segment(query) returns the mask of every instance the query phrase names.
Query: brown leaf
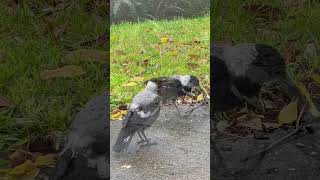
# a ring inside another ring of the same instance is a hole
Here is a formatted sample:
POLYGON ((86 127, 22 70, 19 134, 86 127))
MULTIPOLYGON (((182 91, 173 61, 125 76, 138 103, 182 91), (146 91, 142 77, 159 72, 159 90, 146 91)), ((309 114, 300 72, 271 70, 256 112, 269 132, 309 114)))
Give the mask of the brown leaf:
POLYGON ((100 35, 94 39, 83 41, 85 42, 80 42, 80 46, 85 47, 96 47, 100 46, 105 45, 108 41, 109 36, 107 34, 104 34, 100 35))
POLYGON ((299 49, 297 47, 297 43, 294 41, 287 41, 285 45, 285 58, 287 65, 288 63, 292 63, 296 62, 296 56, 298 55, 299 51, 299 49))
POLYGON ((244 9, 255 16, 257 18, 263 21, 264 22, 272 22, 280 20, 280 18, 284 16, 285 14, 282 10, 278 8, 271 5, 263 4, 249 4, 251 5, 247 5, 243 6, 244 9))
POLYGON ((64 78, 69 77, 73 77, 83 75, 85 73, 81 66, 73 65, 67 65, 62 67, 61 67, 57 69, 51 70, 45 70, 40 73, 40 77, 43 81, 44 80, 55 78, 59 78, 63 77, 64 78))
POLYGON ((237 121, 241 121, 236 125, 238 126, 247 127, 251 128, 255 130, 262 130, 262 126, 261 117, 253 112, 249 112, 249 114, 246 114, 241 116, 237 118, 237 121))
POLYGON ((278 129, 279 128, 279 124, 277 123, 267 122, 263 122, 263 126, 267 129, 269 130, 278 129))
POLYGON ((12 167, 14 167, 23 163, 27 160, 33 158, 29 156, 31 155, 26 153, 26 152, 18 150, 17 150, 11 154, 8 158, 10 161, 11 168, 12 167))
POLYGON ((107 51, 98 50, 94 49, 78 49, 80 50, 73 51, 66 55, 66 58, 69 59, 79 59, 83 61, 88 61, 97 62, 103 64, 108 63, 108 57, 109 55, 107 51))
POLYGON ((8 107, 12 105, 4 96, 3 98, 0 94, 0 109, 3 108, 4 108, 8 107))
POLYGON ((0 49, 0 64, 5 62, 7 57, 5 51, 4 51, 0 49))

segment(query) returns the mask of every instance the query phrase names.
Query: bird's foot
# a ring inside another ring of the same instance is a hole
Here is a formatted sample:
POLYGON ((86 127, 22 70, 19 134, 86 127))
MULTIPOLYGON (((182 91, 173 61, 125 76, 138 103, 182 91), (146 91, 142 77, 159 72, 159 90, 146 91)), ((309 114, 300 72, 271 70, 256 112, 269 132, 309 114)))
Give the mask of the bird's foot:
POLYGON ((148 142, 142 145, 141 146, 141 147, 145 147, 159 144, 156 142, 158 141, 151 141, 150 139, 147 141, 148 142))
POLYGON ((148 141, 144 140, 139 140, 141 141, 136 142, 136 144, 140 144, 148 141))

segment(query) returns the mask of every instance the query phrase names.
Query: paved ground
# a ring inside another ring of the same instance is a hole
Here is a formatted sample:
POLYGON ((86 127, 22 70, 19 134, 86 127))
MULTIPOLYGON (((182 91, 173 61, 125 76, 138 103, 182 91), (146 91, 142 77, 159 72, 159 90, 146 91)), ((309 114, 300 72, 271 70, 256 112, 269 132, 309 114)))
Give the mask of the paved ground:
MULTIPOLYGON (((121 154, 114 153, 112 150, 110 151, 111 175, 111 180, 122 180, 126 179, 135 180, 164 180, 168 179, 173 180, 209 180, 210 176, 210 138, 209 134, 210 130, 210 118, 208 105, 200 107, 193 112, 191 116, 183 119, 180 119, 173 105, 168 106, 164 106, 161 111, 160 116, 152 127, 146 131, 146 135, 158 142, 158 145, 143 148, 136 145, 137 137, 134 138, 129 148, 129 153, 121 154)), ((111 141, 111 149, 113 144, 121 126, 121 121, 111 121, 111 131, 110 135, 111 141)), ((190 107, 185 105, 179 105, 183 112, 190 107)))
POLYGON ((214 160, 212 172, 214 175, 214 180, 320 180, 320 127, 318 123, 314 125, 316 132, 312 134, 303 131, 276 146, 262 157, 258 157, 252 158, 246 162, 242 162, 241 159, 263 148, 288 134, 288 131, 282 130, 280 129, 273 133, 267 136, 271 139, 263 140, 259 140, 251 138, 242 138, 220 135, 215 137, 217 138, 214 142, 216 149, 212 152, 213 160, 214 160))

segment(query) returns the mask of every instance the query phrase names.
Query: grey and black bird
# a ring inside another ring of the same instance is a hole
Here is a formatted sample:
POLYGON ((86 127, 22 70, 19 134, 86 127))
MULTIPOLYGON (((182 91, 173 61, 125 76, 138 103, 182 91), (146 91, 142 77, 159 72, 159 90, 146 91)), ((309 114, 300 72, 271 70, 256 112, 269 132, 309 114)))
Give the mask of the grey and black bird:
POLYGON ((278 51, 270 46, 265 44, 245 43, 232 46, 230 45, 216 47, 212 42, 211 47, 210 57, 213 62, 211 68, 214 97, 213 102, 213 108, 215 112, 224 111, 229 110, 245 102, 256 108, 261 108, 257 98, 262 86, 266 83, 270 83, 279 87, 279 90, 288 95, 290 99, 298 98, 300 108, 305 102, 305 100, 296 86, 288 75, 286 65, 284 59, 278 51))
POLYGON ((109 130, 107 120, 108 116, 109 96, 107 93, 91 100, 87 104, 75 117, 72 123, 71 129, 67 138, 67 141, 61 153, 56 166, 50 176, 50 180, 70 180, 74 179, 85 180, 101 180, 110 178, 109 167, 109 140, 108 136, 109 130))
POLYGON ((156 142, 152 142, 146 137, 145 133, 145 129, 149 128, 154 122, 158 118, 160 111, 160 104, 161 98, 158 94, 158 87, 156 83, 152 82, 148 82, 144 90, 136 95, 133 99, 127 114, 124 120, 123 119, 122 127, 117 137, 116 142, 113 147, 113 150, 118 153, 126 150, 130 144, 133 136, 137 133, 142 141, 136 142, 138 143, 146 142, 144 145, 151 145, 156 144, 156 142))
MULTIPOLYGON (((161 99, 163 103, 167 103, 168 101, 172 101, 176 108, 180 116, 182 116, 180 111, 176 103, 177 98, 187 95, 192 96, 196 96, 200 94, 202 92, 204 92, 200 85, 199 81, 197 77, 192 75, 176 75, 172 77, 158 77, 150 79, 149 79, 146 83, 151 81, 152 82, 156 83, 158 87, 158 95, 161 96, 161 99)), ((193 109, 189 111, 189 115, 191 113, 193 109)))

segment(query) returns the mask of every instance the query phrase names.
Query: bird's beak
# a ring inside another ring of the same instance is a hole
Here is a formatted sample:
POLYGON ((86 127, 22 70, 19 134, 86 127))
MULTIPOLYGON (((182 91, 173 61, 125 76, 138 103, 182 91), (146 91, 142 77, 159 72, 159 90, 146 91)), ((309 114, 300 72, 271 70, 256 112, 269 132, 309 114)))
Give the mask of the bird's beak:
POLYGON ((206 90, 204 89, 206 88, 204 88, 200 85, 196 87, 197 94, 195 95, 200 96, 198 95, 203 94, 203 97, 207 99, 210 99, 210 97, 206 90))

